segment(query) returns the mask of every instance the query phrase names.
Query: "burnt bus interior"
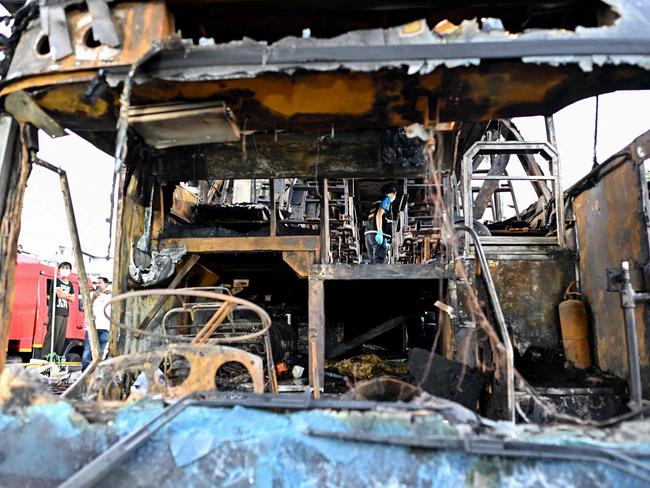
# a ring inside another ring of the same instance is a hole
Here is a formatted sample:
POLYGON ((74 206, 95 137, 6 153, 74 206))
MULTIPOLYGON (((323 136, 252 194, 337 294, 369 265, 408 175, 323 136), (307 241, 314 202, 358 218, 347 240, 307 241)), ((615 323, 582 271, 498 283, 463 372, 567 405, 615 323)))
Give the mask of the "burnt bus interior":
POLYGON ((543 397, 562 413, 602 419, 635 407, 650 390, 647 307, 640 299, 632 309, 637 345, 629 338, 622 290, 631 282, 635 291, 645 289, 648 258, 648 191, 643 163, 649 135, 642 135, 569 189, 561 186, 561 165, 573 165, 558 154, 552 113, 579 99, 619 89, 649 88, 646 70, 632 63, 594 65, 586 72, 575 63, 529 63, 480 45, 482 40, 540 29, 550 32, 618 28, 620 13, 607 2, 566 1, 546 2, 390 2, 286 2, 281 9, 266 2, 112 2, 109 9, 119 39, 111 46, 111 29, 99 33, 84 5, 45 3, 40 9, 65 15, 68 43, 53 26, 45 36, 37 12, 24 11, 22 36, 15 46, 2 93, 6 109, 19 121, 56 134, 58 128, 70 129, 116 157, 115 266, 113 320, 109 359, 92 367, 71 395, 120 401, 133 394, 138 375, 154 364, 169 394, 188 393, 193 385, 228 390, 312 393, 316 397, 344 393, 355 382, 382 376, 398 377, 497 419, 545 419, 536 398, 543 397), (387 181, 399 186, 391 211, 392 241, 387 264, 367 265, 364 235, 368 213, 387 181), (382 58, 381 49, 440 39, 468 47, 474 37, 479 61, 427 65, 413 59, 382 58), (589 310, 587 337, 563 337, 558 309, 576 291, 589 310), (534 114, 545 118, 547 139, 526 141, 511 119, 534 114), (255 52, 266 49, 269 65, 258 67, 255 52))

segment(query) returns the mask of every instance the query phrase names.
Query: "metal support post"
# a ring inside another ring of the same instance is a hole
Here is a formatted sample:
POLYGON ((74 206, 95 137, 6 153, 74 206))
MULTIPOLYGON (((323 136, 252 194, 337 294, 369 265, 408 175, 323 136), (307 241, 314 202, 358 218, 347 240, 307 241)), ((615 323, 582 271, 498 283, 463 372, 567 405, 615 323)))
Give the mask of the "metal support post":
POLYGON ((88 285, 88 278, 85 269, 76 220, 66 172, 60 168, 35 157, 34 163, 52 171, 59 175, 60 181, 73 249, 73 252, 77 267, 79 279, 79 284, 85 305, 84 310, 86 328, 89 337, 93 361, 97 361, 101 358, 101 354, 98 336, 95 324, 92 306, 92 302, 88 285))
POLYGON ((320 217, 321 233, 321 264, 329 264, 330 244, 329 206, 329 202, 328 179, 324 177, 322 185, 322 193, 320 217))
POLYGON ((474 229, 465 225, 455 225, 455 231, 463 231, 474 241, 474 247, 480 263, 483 276, 493 310, 506 357, 506 364, 505 381, 507 393, 507 403, 506 407, 510 420, 514 422, 515 418, 514 375, 514 355, 512 343, 507 328, 505 320, 498 296, 479 237, 474 229))
POLYGON ((557 214, 558 223, 557 224, 559 245, 564 248, 564 209, 563 192, 561 184, 561 163, 558 150, 556 134, 553 116, 545 116, 545 124, 547 139, 550 145, 556 150, 556 154, 555 158, 550 160, 549 164, 553 173, 557 178, 554 182, 554 190, 556 198, 557 214))
POLYGON ((318 399, 324 387, 325 335, 325 308, 324 281, 310 277, 308 283, 309 288, 308 295, 308 343, 309 375, 314 398, 318 399))
POLYGON ((276 197, 275 182, 274 178, 269 180, 270 212, 270 236, 274 238, 277 234, 277 214, 276 197))
POLYGON ((60 261, 59 257, 63 254, 63 248, 60 246, 55 255, 54 270, 54 276, 52 282, 50 303, 51 307, 50 324, 49 323, 50 331, 50 362, 54 362, 54 344, 56 317, 56 304, 58 299, 56 295, 56 282, 58 278, 58 266, 60 261))
MULTIPOLYGON (((0 358, 0 373, 5 367, 7 356, 11 318, 13 309, 15 284, 16 256, 18 249, 18 239, 20 231, 21 214, 27 181, 31 170, 30 145, 30 127, 20 124, 20 151, 17 155, 13 149, 18 149, 15 139, 11 152, 12 156, 5 154, 6 158, 0 162, 0 192, 3 198, 3 203, 0 215, 0 358)), ((0 132, 0 146, 11 142, 0 132)))
POLYGON ((626 349, 628 361, 628 370, 630 394, 630 401, 633 409, 640 409, 642 406, 642 390, 640 370, 639 353, 635 311, 637 302, 638 303, 650 300, 650 295, 646 293, 636 293, 633 288, 631 283, 629 262, 623 261, 621 264, 621 280, 620 284, 621 304, 624 314, 624 319, 626 342, 626 349))
POLYGON ((547 141, 555 148, 557 149, 557 142, 553 115, 545 116, 545 125, 547 137, 547 141))

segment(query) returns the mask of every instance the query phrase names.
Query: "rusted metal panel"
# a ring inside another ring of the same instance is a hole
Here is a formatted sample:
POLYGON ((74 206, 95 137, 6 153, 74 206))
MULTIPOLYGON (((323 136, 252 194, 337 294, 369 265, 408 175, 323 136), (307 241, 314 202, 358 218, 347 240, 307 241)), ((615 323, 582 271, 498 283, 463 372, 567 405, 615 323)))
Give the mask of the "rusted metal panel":
MULTIPOLYGON (((135 232, 144 227, 144 207, 137 201, 142 178, 139 172, 135 172, 127 178, 125 174, 121 180, 118 204, 115 245, 115 258, 113 282, 113 294, 118 295, 126 292, 129 288, 128 278, 129 274, 128 268, 131 261, 132 243, 135 232)), ((112 315, 118 320, 123 320, 129 323, 140 324, 154 304, 157 297, 151 297, 148 304, 145 299, 135 303, 131 306, 125 306, 125 302, 117 302, 112 309, 112 315)), ((111 354, 128 352, 131 346, 135 352, 138 341, 133 341, 131 337, 119 331, 116 327, 112 325, 111 332, 111 354)))
POLYGON ((52 138, 61 137, 66 135, 65 130, 40 107, 26 91, 17 91, 7 96, 5 100, 5 109, 12 114, 17 121, 24 124, 30 124, 44 131, 52 138))
POLYGON ((66 83, 34 91, 33 96, 38 105, 53 117, 61 124, 67 128, 78 129, 85 131, 114 131, 119 110, 118 101, 119 96, 117 92, 109 89, 103 90, 100 96, 89 98, 85 95, 94 78, 88 78, 86 82, 80 83, 66 83))
POLYGON ((147 395, 162 394, 166 398, 179 397, 192 392, 211 390, 215 389, 217 372, 222 365, 231 362, 236 362, 244 366, 251 376, 254 392, 264 393, 264 371, 262 359, 258 356, 236 348, 218 345, 196 345, 172 345, 146 352, 113 358, 97 365, 93 374, 87 379, 86 396, 95 400, 121 400, 130 393, 122 391, 121 385, 116 384, 118 376, 131 373, 136 376, 142 373, 147 377, 147 395), (161 368, 166 379, 161 382, 161 368))
POLYGON ((297 275, 301 278, 307 278, 309 275, 309 267, 316 262, 316 252, 312 251, 283 251, 282 256, 284 262, 288 264, 297 275))
POLYGON ((185 238, 165 239, 160 242, 160 248, 174 247, 185 245, 188 253, 245 252, 284 251, 301 251, 303 252, 310 251, 314 252, 319 250, 319 238, 316 236, 280 236, 276 237, 260 236, 253 237, 230 237, 208 238, 185 238))
POLYGON ((161 41, 173 32, 173 22, 164 1, 155 0, 147 2, 127 2, 116 4, 111 11, 114 23, 118 30, 118 35, 123 41, 121 47, 116 48, 94 42, 91 35, 92 17, 90 12, 72 9, 67 12, 67 24, 73 50, 72 54, 56 62, 50 50, 49 42, 46 38, 39 19, 32 21, 22 35, 17 47, 6 80, 12 80, 51 73, 74 72, 85 69, 115 66, 129 66, 150 49, 152 43, 161 41))
MULTIPOLYGON (((607 268, 620 267, 622 260, 629 260, 632 269, 642 267, 648 263, 648 236, 644 214, 643 189, 641 185, 647 184, 643 175, 642 168, 630 159, 620 157, 610 161, 604 177, 594 185, 576 196, 573 205, 577 228, 582 293, 591 311, 597 363, 603 370, 610 370, 623 377, 627 376, 623 311, 619 293, 607 292, 607 268)), ((650 358, 648 354, 648 341, 650 332, 647 305, 639 304, 636 310, 636 316, 640 358, 644 391, 650 391, 650 358)), ((633 283, 636 291, 645 291, 642 282, 633 283)))
POLYGON ((488 261, 506 321, 511 332, 514 345, 522 356, 529 347, 536 347, 555 352, 561 352, 562 348, 557 308, 563 297, 563 293, 569 283, 575 279, 575 262, 571 254, 557 253, 551 257, 542 255, 537 260, 535 254, 525 258, 496 259, 488 256, 488 261))

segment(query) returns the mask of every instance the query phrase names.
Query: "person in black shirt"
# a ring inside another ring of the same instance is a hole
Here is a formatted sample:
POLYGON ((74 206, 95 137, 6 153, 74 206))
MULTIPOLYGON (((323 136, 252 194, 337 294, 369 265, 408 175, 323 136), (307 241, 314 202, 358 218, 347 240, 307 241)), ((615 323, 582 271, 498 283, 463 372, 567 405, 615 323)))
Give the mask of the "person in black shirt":
MULTIPOLYGON (((52 322, 52 305, 50 304, 47 330, 43 345, 42 354, 43 357, 52 352, 62 356, 64 350, 70 304, 74 301, 74 287, 68 280, 72 267, 69 262, 61 262, 58 267, 58 276, 56 279, 55 301, 56 299, 54 324, 52 322)), ((51 288, 47 291, 51 292, 51 288)))
POLYGON ((386 262, 387 251, 390 244, 391 234, 391 204, 395 200, 397 192, 397 185, 394 183, 388 183, 382 187, 382 195, 381 199, 374 203, 369 213, 368 219, 366 223, 365 242, 370 264, 382 264, 386 262))

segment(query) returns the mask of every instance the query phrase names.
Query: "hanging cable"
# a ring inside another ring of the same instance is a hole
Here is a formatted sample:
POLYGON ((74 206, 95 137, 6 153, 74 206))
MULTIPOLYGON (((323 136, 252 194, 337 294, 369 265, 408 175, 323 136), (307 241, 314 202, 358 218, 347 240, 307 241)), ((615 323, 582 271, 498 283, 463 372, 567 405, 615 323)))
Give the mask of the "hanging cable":
POLYGON ((595 117, 594 131, 593 154, 593 160, 592 169, 598 166, 597 155, 597 148, 598 132, 599 110, 599 96, 596 96, 595 117))

